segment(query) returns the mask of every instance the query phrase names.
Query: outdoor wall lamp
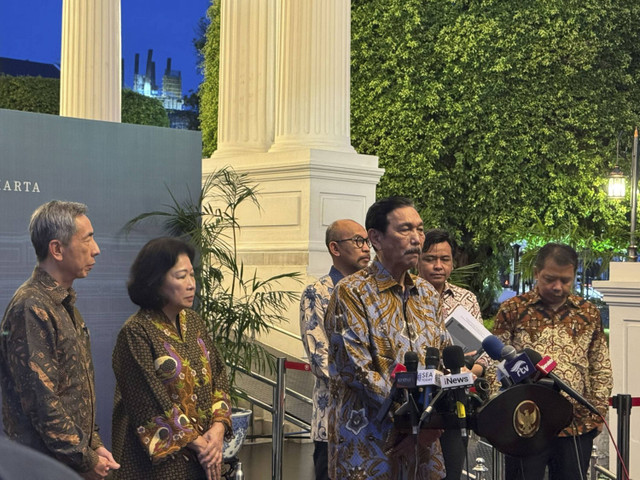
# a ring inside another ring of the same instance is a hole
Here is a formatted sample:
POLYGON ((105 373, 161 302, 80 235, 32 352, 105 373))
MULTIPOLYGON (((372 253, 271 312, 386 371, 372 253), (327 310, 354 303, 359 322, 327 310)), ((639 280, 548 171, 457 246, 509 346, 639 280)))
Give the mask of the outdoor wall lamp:
MULTIPOLYGON (((638 137, 638 130, 636 126, 634 133, 632 154, 631 161, 632 165, 631 172, 631 214, 630 237, 630 243, 627 250, 627 256, 629 261, 636 262, 638 257, 635 234, 636 228, 637 203, 638 167, 637 163, 638 137)), ((626 188, 624 175, 617 164, 609 176, 608 193, 608 197, 620 199, 624 198, 626 188)), ((618 149, 619 141, 617 144, 617 157, 618 155, 618 149)))

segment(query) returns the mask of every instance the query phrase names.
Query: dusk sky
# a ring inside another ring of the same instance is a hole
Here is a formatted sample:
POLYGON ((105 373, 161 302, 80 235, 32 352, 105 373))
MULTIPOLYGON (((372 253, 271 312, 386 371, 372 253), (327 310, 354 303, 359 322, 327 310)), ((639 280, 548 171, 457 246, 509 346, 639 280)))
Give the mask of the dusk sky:
MULTIPOLYGON (((144 72, 148 50, 153 48, 153 58, 156 64, 156 82, 160 85, 168 57, 172 57, 172 69, 182 71, 183 94, 196 89, 202 80, 197 71, 197 58, 192 41, 195 36, 199 19, 205 15, 211 0, 121 0, 122 44, 122 53, 125 63, 125 86, 131 87, 133 80, 134 59, 135 53, 140 53, 140 70, 144 72)), ((62 0, 0 0, 0 57, 4 57, 48 63, 60 63, 62 0)))

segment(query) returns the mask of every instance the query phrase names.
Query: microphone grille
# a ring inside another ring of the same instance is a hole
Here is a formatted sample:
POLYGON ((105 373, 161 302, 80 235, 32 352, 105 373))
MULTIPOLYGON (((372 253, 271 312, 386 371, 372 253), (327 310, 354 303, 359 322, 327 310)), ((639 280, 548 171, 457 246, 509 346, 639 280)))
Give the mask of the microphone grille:
POLYGON ((459 371, 464 365, 464 353, 461 347, 457 345, 451 345, 453 346, 448 346, 443 349, 442 356, 443 362, 446 368, 451 371, 459 371))
POLYGON ((409 372, 416 372, 418 368, 419 359, 417 353, 413 351, 407 351, 404 355, 404 364, 409 372))
POLYGON ((425 357, 425 365, 427 369, 433 368, 437 368, 440 358, 440 353, 438 348, 434 347, 427 347, 425 357))

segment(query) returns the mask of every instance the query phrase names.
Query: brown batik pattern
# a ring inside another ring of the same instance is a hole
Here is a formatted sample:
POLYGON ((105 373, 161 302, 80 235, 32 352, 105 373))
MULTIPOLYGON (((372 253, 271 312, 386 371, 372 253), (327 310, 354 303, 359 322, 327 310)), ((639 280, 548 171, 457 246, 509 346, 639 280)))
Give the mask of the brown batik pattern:
MULTIPOLYGON (((528 347, 543 355, 548 355, 558 363, 554 373, 572 388, 583 396, 604 415, 608 407, 608 400, 612 387, 612 373, 608 347, 602 324, 599 310, 595 305, 576 295, 570 295, 564 305, 555 311, 545 306, 536 289, 506 301, 501 306, 494 325, 494 334, 506 343, 512 345, 519 351, 528 347)), ((585 433, 601 425, 602 420, 571 399, 574 406, 574 417, 576 428, 570 427, 564 430, 560 435, 565 436, 585 433)))

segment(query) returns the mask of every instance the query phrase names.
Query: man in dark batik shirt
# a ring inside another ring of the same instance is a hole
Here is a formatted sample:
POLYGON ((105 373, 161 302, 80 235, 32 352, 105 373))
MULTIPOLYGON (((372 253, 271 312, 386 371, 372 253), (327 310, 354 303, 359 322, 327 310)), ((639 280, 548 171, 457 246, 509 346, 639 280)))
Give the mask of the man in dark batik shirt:
POLYGON ((94 237, 91 223, 86 215, 87 207, 80 203, 52 201, 39 207, 32 216, 29 228, 38 261, 31 277, 15 293, 6 311, 0 327, 0 361, 2 388, 4 429, 9 438, 55 458, 77 471, 87 480, 104 479, 110 470, 120 468, 109 451, 103 446, 95 424, 96 406, 93 368, 88 330, 75 305, 76 295, 72 287, 73 281, 88 275, 100 251, 94 237))

